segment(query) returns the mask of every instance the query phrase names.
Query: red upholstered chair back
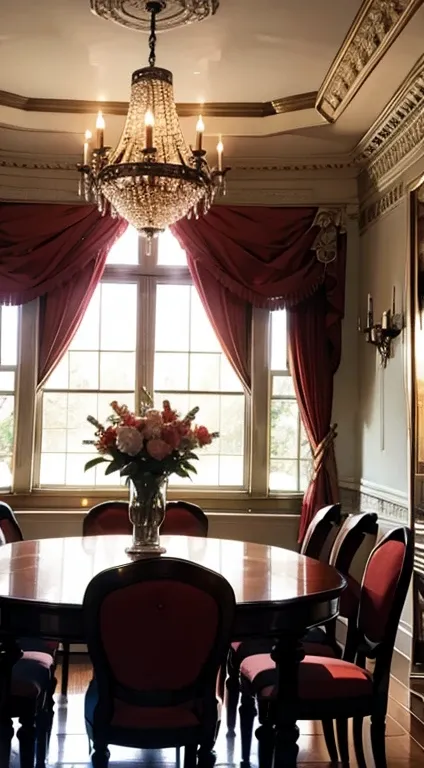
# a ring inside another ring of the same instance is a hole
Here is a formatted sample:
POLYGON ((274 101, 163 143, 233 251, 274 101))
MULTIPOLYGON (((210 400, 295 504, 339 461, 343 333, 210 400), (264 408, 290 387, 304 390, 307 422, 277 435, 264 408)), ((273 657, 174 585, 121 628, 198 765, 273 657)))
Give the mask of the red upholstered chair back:
MULTIPOLYGON (((128 503, 123 501, 107 501, 96 505, 87 514, 83 522, 83 535, 88 536, 114 534, 119 535, 131 534, 132 528, 128 514, 128 503)), ((199 506, 190 503, 181 501, 174 501, 166 503, 166 516, 159 532, 164 535, 181 535, 206 537, 208 533, 208 519, 199 506)))
POLYGON ((368 512, 358 514, 350 515, 343 524, 336 538, 331 551, 329 562, 347 578, 347 586, 341 595, 340 604, 340 615, 346 618, 356 618, 359 602, 361 584, 349 573, 352 563, 367 535, 375 541, 378 533, 378 519, 377 514, 368 512))
POLYGON ((105 727, 112 722, 113 711, 126 706, 141 708, 151 724, 154 715, 158 725, 170 726, 174 707, 180 718, 182 709, 200 719, 216 709, 215 691, 218 672, 228 652, 235 607, 234 593, 228 582, 217 573, 180 559, 158 557, 141 560, 100 573, 90 582, 84 597, 84 610, 88 650, 93 664, 99 698, 95 714, 98 728, 105 727))
POLYGON ((362 581, 358 620, 358 644, 368 650, 366 655, 384 659, 383 667, 389 667, 401 613, 406 597, 412 573, 413 559, 413 547, 411 530, 404 528, 396 528, 382 538, 370 555, 362 581))
POLYGON ((91 508, 85 517, 83 523, 83 536, 90 536, 114 534, 119 535, 131 534, 132 528, 129 518, 128 511, 128 502, 120 501, 107 501, 98 504, 91 508))
POLYGON ((182 535, 202 537, 207 537, 208 533, 208 518, 200 507, 192 503, 181 501, 172 501, 166 503, 166 511, 165 518, 161 527, 161 534, 166 535, 182 535))
POLYGON ((307 529, 301 548, 301 554, 317 559, 321 559, 326 549, 325 545, 329 537, 333 532, 335 527, 340 525, 341 519, 341 505, 338 503, 324 507, 317 512, 307 529))
POLYGON ((13 542, 23 541, 23 537, 21 529, 11 508, 7 503, 0 501, 0 529, 4 537, 6 543, 15 543, 13 542))

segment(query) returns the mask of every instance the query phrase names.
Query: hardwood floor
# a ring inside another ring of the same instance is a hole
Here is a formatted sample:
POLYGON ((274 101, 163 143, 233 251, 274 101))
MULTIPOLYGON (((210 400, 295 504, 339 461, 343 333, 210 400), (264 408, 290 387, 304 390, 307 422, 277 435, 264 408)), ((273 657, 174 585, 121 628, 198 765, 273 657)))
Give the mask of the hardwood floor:
MULTIPOLYGON (((64 701, 58 695, 48 763, 51 768, 91 768, 85 731, 83 713, 84 691, 91 676, 91 669, 86 656, 73 657, 70 674, 68 702, 64 701)), ((388 768, 424 768, 424 726, 409 711, 409 691, 396 680, 392 680, 387 729, 387 754, 388 768)), ((322 768, 329 764, 320 722, 300 722, 301 735, 299 741, 300 750, 298 764, 306 768, 322 768)), ((134 768, 141 765, 166 768, 177 763, 175 750, 137 752, 133 750, 111 747, 110 768, 134 768)), ((224 723, 217 744, 217 768, 238 766, 240 762, 240 744, 238 736, 235 740, 226 738, 224 723)), ((366 728, 365 739, 367 766, 373 767, 369 742, 368 728, 366 728)), ((11 768, 18 768, 19 764, 17 739, 14 739, 11 768)), ((357 768, 353 747, 351 743, 351 768, 357 768)), ((258 765, 255 744, 252 753, 252 766, 258 765)))

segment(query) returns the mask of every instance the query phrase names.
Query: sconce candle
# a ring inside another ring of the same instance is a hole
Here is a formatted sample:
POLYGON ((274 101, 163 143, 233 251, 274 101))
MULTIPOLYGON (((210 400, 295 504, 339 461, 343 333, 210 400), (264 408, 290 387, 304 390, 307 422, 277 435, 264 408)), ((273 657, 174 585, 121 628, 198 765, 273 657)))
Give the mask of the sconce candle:
POLYGON ((392 313, 393 317, 394 317, 396 313, 395 310, 395 286, 393 286, 392 301, 392 313))
POLYGON ((196 127, 196 151, 202 151, 202 145, 203 135, 205 128, 205 126, 201 115, 200 114, 196 127))
POLYGON ((96 123, 97 139, 97 147, 102 150, 104 146, 104 141, 105 121, 103 115, 101 111, 99 111, 97 117, 96 123))
POLYGON ((368 294, 367 303, 367 327, 370 328, 373 324, 373 302, 371 294, 368 294))
POLYGON ((390 328, 390 310, 388 310, 383 312, 382 317, 382 324, 381 322, 382 329, 386 329, 390 328))

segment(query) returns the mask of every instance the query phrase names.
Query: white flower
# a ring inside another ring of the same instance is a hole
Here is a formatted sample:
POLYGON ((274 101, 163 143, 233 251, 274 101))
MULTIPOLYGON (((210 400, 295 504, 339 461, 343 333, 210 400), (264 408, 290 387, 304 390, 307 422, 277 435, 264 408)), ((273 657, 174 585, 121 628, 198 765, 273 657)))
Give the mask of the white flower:
POLYGON ((122 452, 135 457, 141 450, 143 446, 143 438, 139 431, 134 427, 123 426, 117 428, 117 448, 122 452))

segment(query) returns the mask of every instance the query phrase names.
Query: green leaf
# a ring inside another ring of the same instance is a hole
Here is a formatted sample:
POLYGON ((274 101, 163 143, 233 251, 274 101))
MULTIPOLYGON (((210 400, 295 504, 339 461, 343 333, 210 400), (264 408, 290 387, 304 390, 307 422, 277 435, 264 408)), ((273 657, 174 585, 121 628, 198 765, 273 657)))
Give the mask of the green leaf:
POLYGON ((84 471, 86 471, 94 467, 99 464, 104 462, 108 462, 109 460, 101 456, 97 456, 86 463, 84 467, 84 471))
POLYGON ((185 454, 185 457, 189 459, 193 459, 198 460, 198 455, 192 452, 187 452, 189 453, 185 454))
POLYGON ((136 473, 137 469, 138 468, 136 463, 134 462, 130 462, 123 467, 121 468, 120 473, 121 476, 131 476, 131 475, 136 473))
POLYGON ((188 462, 184 462, 184 467, 186 470, 194 473, 197 474, 197 470, 192 464, 188 462))
POLYGON ((120 469, 120 465, 116 460, 112 460, 106 469, 105 471, 105 475, 108 475, 120 469))
POLYGON ((181 466, 175 469, 175 473, 179 476, 185 478, 189 478, 190 476, 188 472, 181 466))

